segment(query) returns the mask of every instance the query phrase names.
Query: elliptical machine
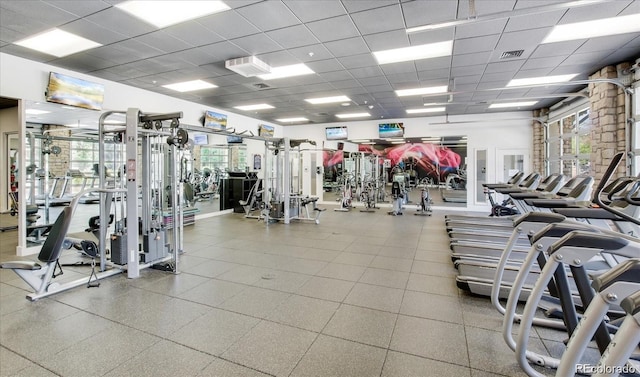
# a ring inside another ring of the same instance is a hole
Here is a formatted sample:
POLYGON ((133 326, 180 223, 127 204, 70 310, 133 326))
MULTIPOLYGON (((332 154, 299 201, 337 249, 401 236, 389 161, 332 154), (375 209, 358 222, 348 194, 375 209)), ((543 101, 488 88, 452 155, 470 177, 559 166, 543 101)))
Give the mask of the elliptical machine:
POLYGON ((349 212, 352 206, 353 190, 352 185, 352 181, 351 176, 345 175, 341 193, 341 197, 339 200, 340 204, 340 208, 333 209, 335 210, 333 211, 349 212))
POLYGON ((432 212, 431 206, 433 202, 430 195, 427 182, 420 185, 421 187, 420 199, 417 205, 418 209, 414 215, 425 216, 431 216, 432 212))
POLYGON ((391 195, 393 199, 393 210, 388 213, 394 216, 403 215, 403 206, 406 202, 407 198, 407 193, 405 187, 405 176, 401 174, 396 174, 398 175, 394 175, 394 180, 392 183, 391 195))

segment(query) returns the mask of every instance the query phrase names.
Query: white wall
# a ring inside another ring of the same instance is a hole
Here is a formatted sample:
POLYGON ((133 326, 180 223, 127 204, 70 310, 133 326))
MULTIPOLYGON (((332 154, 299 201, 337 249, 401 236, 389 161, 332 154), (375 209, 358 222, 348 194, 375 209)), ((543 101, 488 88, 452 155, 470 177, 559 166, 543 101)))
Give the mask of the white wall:
POLYGON ((104 110, 125 110, 133 107, 149 113, 166 113, 183 111, 182 123, 193 125, 200 125, 199 119, 207 109, 228 115, 228 127, 239 131, 248 130, 257 135, 258 124, 267 123, 274 126, 275 137, 282 137, 282 126, 277 125, 254 118, 229 112, 204 105, 133 87, 53 66, 24 59, 10 55, 0 53, 0 96, 16 98, 34 101, 43 101, 49 74, 52 71, 57 72, 104 85, 105 89, 105 96, 103 106, 104 110))
MULTIPOLYGON (((484 206, 474 206, 473 195, 475 191, 475 174, 476 168, 474 158, 476 149, 486 149, 488 165, 487 178, 488 182, 495 182, 501 173, 500 164, 496 157, 500 154, 501 150, 522 150, 527 156, 526 160, 530 161, 531 147, 533 142, 532 123, 532 116, 530 112, 510 112, 505 113, 466 115, 445 117, 443 116, 416 118, 387 119, 383 122, 403 122, 405 127, 405 137, 450 136, 467 136, 467 143, 468 157, 466 162, 468 178, 468 208, 473 209, 484 209, 484 206)), ((330 149, 335 149, 336 142, 325 141, 325 128, 336 126, 335 122, 330 124, 320 124, 287 126, 285 130, 287 136, 293 139, 298 138, 308 138, 317 141, 319 147, 323 146, 330 149)), ((373 139, 378 138, 378 124, 381 120, 367 120, 365 121, 346 122, 339 124, 348 126, 349 139, 373 139)), ((525 170, 531 170, 531 162, 529 166, 525 166, 525 170)), ((322 192, 321 187, 318 192, 322 192)))

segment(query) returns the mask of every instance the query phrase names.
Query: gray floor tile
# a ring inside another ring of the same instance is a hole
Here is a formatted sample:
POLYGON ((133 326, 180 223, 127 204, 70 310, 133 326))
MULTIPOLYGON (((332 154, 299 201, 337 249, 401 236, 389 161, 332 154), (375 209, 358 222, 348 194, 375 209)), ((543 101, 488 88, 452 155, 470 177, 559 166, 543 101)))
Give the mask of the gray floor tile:
POLYGON ((362 276, 359 281, 361 283, 384 286, 386 287, 404 289, 407 283, 409 275, 409 272, 394 271, 375 268, 367 268, 367 269, 362 276))
MULTIPOLYGON (((511 376, 527 376, 520 368, 515 358, 514 352, 505 344, 501 333, 484 329, 472 327, 466 327, 466 333, 470 363, 472 368, 494 373, 511 376)), ((530 343, 532 351, 547 353, 539 339, 534 338, 530 343)))
POLYGON ((389 257, 377 255, 369 266, 370 267, 397 271, 410 272, 413 261, 409 259, 389 257))
POLYGON ((154 308, 140 311, 132 315, 113 318, 115 321, 132 327, 161 337, 165 337, 192 321, 210 312, 212 308, 201 304, 174 298, 169 299, 171 300, 166 301, 162 308, 154 308))
POLYGON ((317 273, 317 276, 321 276, 326 277, 344 280, 354 281, 358 281, 366 269, 366 267, 353 265, 349 265, 336 263, 331 263, 317 273))
POLYGON ((48 358, 42 362, 42 366, 63 376, 99 376, 110 370, 116 365, 127 360, 159 342, 159 338, 131 328, 116 324, 112 324, 103 331, 79 342, 68 348, 48 358))
POLYGON ((30 360, 40 362, 63 350, 108 328, 112 322, 94 315, 83 312, 78 312, 47 324, 36 323, 31 326, 11 326, 4 328, 8 324, 4 316, 2 320, 3 328, 0 337, 2 345, 30 360))
POLYGON ((342 304, 331 320, 322 332, 325 334, 375 346, 387 348, 389 344, 396 320, 396 314, 365 308, 342 304))
POLYGON ((333 263, 339 263, 344 264, 361 266, 366 267, 370 265, 374 258, 374 256, 366 254, 353 253, 347 252, 343 252, 337 257, 333 261, 333 263))
POLYGON ((22 370, 35 364, 27 359, 4 347, 0 347, 0 376, 11 376, 16 375, 22 370))
POLYGON ((321 331, 337 310, 339 304, 335 302, 306 297, 297 295, 292 295, 273 311, 266 319, 283 324, 317 332, 321 331))
POLYGON ((399 311, 404 291, 400 289, 390 288, 359 283, 357 283, 353 288, 347 297, 344 302, 348 304, 397 313, 399 311))
POLYGON ((329 263, 324 261, 316 260, 293 258, 290 262, 284 265, 279 268, 281 270, 293 272, 310 275, 314 275, 324 268, 329 263))
POLYGON ((415 260, 433 262, 446 264, 451 263, 451 253, 447 245, 447 248, 444 248, 439 251, 423 250, 418 249, 415 256, 415 260))
POLYGON ((217 279, 229 281, 237 283, 245 284, 250 285, 260 280, 262 276, 272 274, 275 270, 260 267, 241 265, 226 272, 218 276, 217 275, 217 279))
POLYGON ((220 355, 255 326, 257 325, 259 319, 239 314, 217 309, 213 309, 212 311, 203 316, 198 318, 170 334, 169 338, 177 343, 214 355, 220 355))
POLYGON ((415 247, 407 247, 387 245, 382 246, 378 255, 382 256, 399 258, 408 259, 414 259, 416 251, 415 247))
POLYGON ((177 296, 183 299, 200 303, 211 306, 219 306, 221 303, 246 289, 246 285, 220 280, 213 279, 206 282, 177 296))
POLYGON ((261 279, 253 283, 252 285, 264 288, 291 293, 291 292, 295 292, 311 278, 311 276, 292 272, 275 270, 267 275, 263 275, 261 279))
POLYGON ((467 354, 465 334, 464 327, 461 325, 426 319, 410 317, 399 315, 391 342, 390 348, 394 350, 420 356, 468 367, 469 365, 469 358, 467 354))
POLYGON ((341 302, 344 300, 355 284, 354 282, 322 277, 312 277, 296 292, 297 294, 327 300, 341 302))
POLYGON ((288 298, 291 294, 255 287, 248 287, 248 288, 221 304, 220 308, 244 314, 261 318, 266 318, 277 306, 288 298))
POLYGON ((420 261, 416 260, 413 264, 411 273, 417 273, 426 275, 448 277, 455 277, 457 273, 452 263, 439 263, 427 261, 420 261))
POLYGON ((331 337, 320 335, 296 367, 291 375, 293 377, 309 377, 313 376, 324 377, 346 377, 379 376, 385 357, 386 351, 382 349, 348 341, 331 337))
POLYGON ((188 268, 182 267, 181 271, 187 273, 211 278, 216 277, 240 265, 233 263, 215 260, 206 260, 194 266, 188 268))
POLYGON ((326 262, 330 262, 334 260, 341 252, 332 250, 324 250, 309 248, 296 255, 296 257, 301 258, 326 262))
POLYGON ((406 291, 403 300, 400 310, 401 314, 461 324, 463 323, 462 308, 457 297, 446 296, 410 291, 406 291))
MULTIPOLYGON (((355 253, 374 255, 377 255, 381 249, 381 245, 374 245, 366 243, 358 242, 354 242, 345 249, 346 252, 355 253)), ((379 242, 385 242, 383 240, 379 242)))
POLYGON ((204 369, 196 377, 268 377, 269 375, 260 372, 222 359, 216 359, 204 369))
POLYGON ((109 377, 122 376, 130 376, 134 370, 136 376, 164 376, 169 377, 195 375, 201 371, 214 360, 214 357, 169 341, 163 340, 121 364, 105 375, 109 377))
POLYGON ((459 290, 456 285, 455 279, 451 277, 444 277, 411 273, 407 285, 407 290, 419 291, 423 292, 457 297, 459 294, 459 290))
POLYGON ((277 376, 287 376, 293 369, 316 338, 316 333, 266 321, 262 321, 247 334, 223 354, 223 358, 277 376))
POLYGON ((389 351, 384 366, 382 374, 383 377, 398 377, 396 376, 411 377, 437 376, 440 377, 458 377, 471 376, 471 372, 469 368, 453 364, 392 351, 389 351))
POLYGON ((138 285, 139 288, 166 295, 176 296, 197 286, 211 279, 210 278, 184 273, 182 273, 177 275, 169 274, 165 277, 159 280, 146 282, 138 285))

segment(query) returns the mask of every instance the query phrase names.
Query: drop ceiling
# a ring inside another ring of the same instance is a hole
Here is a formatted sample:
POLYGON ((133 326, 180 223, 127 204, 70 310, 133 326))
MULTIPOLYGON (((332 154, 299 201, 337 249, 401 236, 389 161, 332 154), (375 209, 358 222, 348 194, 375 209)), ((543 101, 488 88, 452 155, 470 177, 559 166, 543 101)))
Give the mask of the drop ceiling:
POLYGON ((14 55, 202 104, 203 110, 214 108, 254 117, 275 123, 278 118, 305 117, 312 123, 345 122, 335 117, 336 113, 369 111, 372 119, 410 118, 422 115, 407 115, 406 109, 420 107, 427 103, 446 103, 446 114, 451 115, 513 111, 487 109, 490 103, 534 98, 540 102, 521 111, 544 107, 563 100, 562 94, 580 91, 584 86, 574 84, 533 88, 502 89, 511 79, 577 73, 575 80, 585 79, 600 67, 640 57, 640 32, 548 44, 540 43, 555 25, 640 13, 640 0, 599 1, 591 5, 566 8, 563 1, 545 0, 414 0, 271 0, 265 1, 227 0, 230 10, 160 29, 135 18, 115 7, 117 0, 51 1, 0 0, 0 52, 14 55), (19 40, 55 27, 90 39, 104 46, 60 58, 36 52, 13 44, 19 40), (244 77, 225 68, 225 60, 253 55, 271 66, 305 63, 315 74, 267 81, 254 77, 244 77), (452 56, 382 65, 378 65, 371 52, 453 40, 452 56), (166 89, 162 85, 201 78, 219 87, 184 94, 166 89), (452 95, 397 97, 395 90, 447 84, 452 95), (468 20, 461 25, 407 34, 407 28, 455 20, 468 20), (312 105, 304 98, 346 95, 352 100, 346 103, 312 105), (242 112, 233 106, 269 103, 274 109, 242 112))

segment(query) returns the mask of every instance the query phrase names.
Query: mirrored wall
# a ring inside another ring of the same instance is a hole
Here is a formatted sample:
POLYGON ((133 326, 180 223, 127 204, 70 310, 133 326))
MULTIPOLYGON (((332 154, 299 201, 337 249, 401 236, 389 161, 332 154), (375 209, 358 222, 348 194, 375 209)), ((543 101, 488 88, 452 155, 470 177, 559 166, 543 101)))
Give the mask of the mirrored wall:
POLYGON ((341 150, 327 150, 323 152, 323 179, 324 201, 340 203, 349 192, 354 202, 361 202, 365 200, 362 194, 373 188, 377 203, 391 203, 391 190, 394 182, 401 182, 408 192, 409 202, 418 201, 420 188, 428 188, 434 205, 465 207, 467 199, 467 174, 466 170, 467 150, 467 140, 465 136, 449 136, 445 137, 425 137, 405 140, 401 143, 394 143, 382 140, 365 144, 359 144, 358 152, 348 152, 341 150))

